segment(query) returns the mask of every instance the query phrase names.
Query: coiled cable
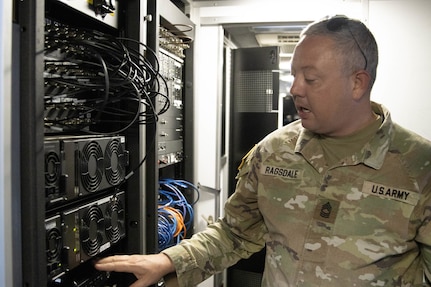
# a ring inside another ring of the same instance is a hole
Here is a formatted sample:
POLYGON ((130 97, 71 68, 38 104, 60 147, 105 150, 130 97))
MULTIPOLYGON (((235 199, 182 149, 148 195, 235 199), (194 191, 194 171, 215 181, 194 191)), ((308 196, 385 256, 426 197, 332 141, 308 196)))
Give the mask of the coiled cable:
POLYGON ((184 180, 166 179, 159 180, 158 219, 158 240, 159 250, 162 250, 179 243, 183 239, 188 235, 187 231, 191 229, 193 225, 194 213, 193 206, 199 199, 199 190, 196 186, 189 182, 184 180), (193 198, 188 200, 183 192, 190 191, 194 192, 192 195, 193 198), (196 198, 193 200, 195 192, 197 194, 196 198))

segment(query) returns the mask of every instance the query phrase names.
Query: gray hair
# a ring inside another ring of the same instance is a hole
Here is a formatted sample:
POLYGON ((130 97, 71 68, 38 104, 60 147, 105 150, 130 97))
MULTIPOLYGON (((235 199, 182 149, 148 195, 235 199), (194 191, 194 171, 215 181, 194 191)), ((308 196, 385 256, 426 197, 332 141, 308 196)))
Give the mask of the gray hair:
POLYGON ((326 17, 310 24, 302 31, 301 36, 310 35, 320 35, 329 37, 334 41, 336 52, 343 56, 345 63, 345 68, 349 71, 354 71, 359 69, 363 69, 367 71, 371 77, 370 90, 375 82, 378 62, 378 49, 376 41, 373 35, 367 27, 361 21, 347 17, 343 15, 337 15, 330 17, 326 17))

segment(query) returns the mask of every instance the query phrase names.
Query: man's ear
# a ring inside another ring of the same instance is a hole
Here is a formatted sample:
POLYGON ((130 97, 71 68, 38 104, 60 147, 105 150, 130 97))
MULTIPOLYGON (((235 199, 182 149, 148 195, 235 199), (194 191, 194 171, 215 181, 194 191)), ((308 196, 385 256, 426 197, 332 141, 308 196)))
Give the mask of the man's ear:
POLYGON ((354 100, 360 100, 365 94, 369 93, 370 84, 371 78, 369 74, 364 70, 359 70, 361 71, 356 72, 353 79, 354 81, 353 92, 353 96, 354 100))

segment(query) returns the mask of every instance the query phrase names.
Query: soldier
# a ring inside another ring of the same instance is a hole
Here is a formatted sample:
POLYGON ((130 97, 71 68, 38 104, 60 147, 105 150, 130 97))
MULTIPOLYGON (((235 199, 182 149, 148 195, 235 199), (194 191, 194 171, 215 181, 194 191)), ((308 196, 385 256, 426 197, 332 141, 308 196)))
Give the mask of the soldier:
POLYGON ((96 269, 134 273, 138 279, 132 286, 141 287, 150 285, 169 273, 176 272, 180 286, 194 286, 212 274, 219 272, 265 247, 266 255, 262 286, 428 286, 431 273, 431 143, 393 122, 386 107, 370 100, 370 93, 375 80, 378 60, 377 44, 371 32, 359 21, 339 15, 312 23, 302 33, 293 55, 291 71, 294 78, 291 92, 300 119, 270 134, 255 146, 244 159, 239 169, 236 191, 225 204, 225 216, 207 229, 156 255, 114 256, 102 259, 95 264, 96 269))

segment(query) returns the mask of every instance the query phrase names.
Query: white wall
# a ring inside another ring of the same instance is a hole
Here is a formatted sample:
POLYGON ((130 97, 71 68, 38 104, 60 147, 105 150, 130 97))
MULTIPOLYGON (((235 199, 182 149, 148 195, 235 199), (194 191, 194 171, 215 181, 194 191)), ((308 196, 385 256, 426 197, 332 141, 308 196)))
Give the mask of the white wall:
POLYGON ((370 1, 369 25, 375 36, 380 49, 377 79, 372 95, 372 99, 381 102, 391 110, 393 120, 431 140, 431 94, 429 87, 431 80, 431 0, 394 0, 390 1, 370 1))
POLYGON ((222 58, 223 46, 220 46, 220 40, 223 44, 223 31, 219 26, 214 26, 201 31, 197 34, 195 66, 195 73, 199 79, 195 81, 195 88, 194 92, 195 96, 195 109, 194 114, 195 120, 194 127, 196 132, 195 139, 195 157, 197 168, 195 168, 195 178, 203 185, 215 188, 218 188, 217 176, 219 165, 219 153, 220 143, 214 139, 219 138, 220 128, 220 112, 219 107, 220 103, 221 83, 222 63, 219 58, 222 58))

